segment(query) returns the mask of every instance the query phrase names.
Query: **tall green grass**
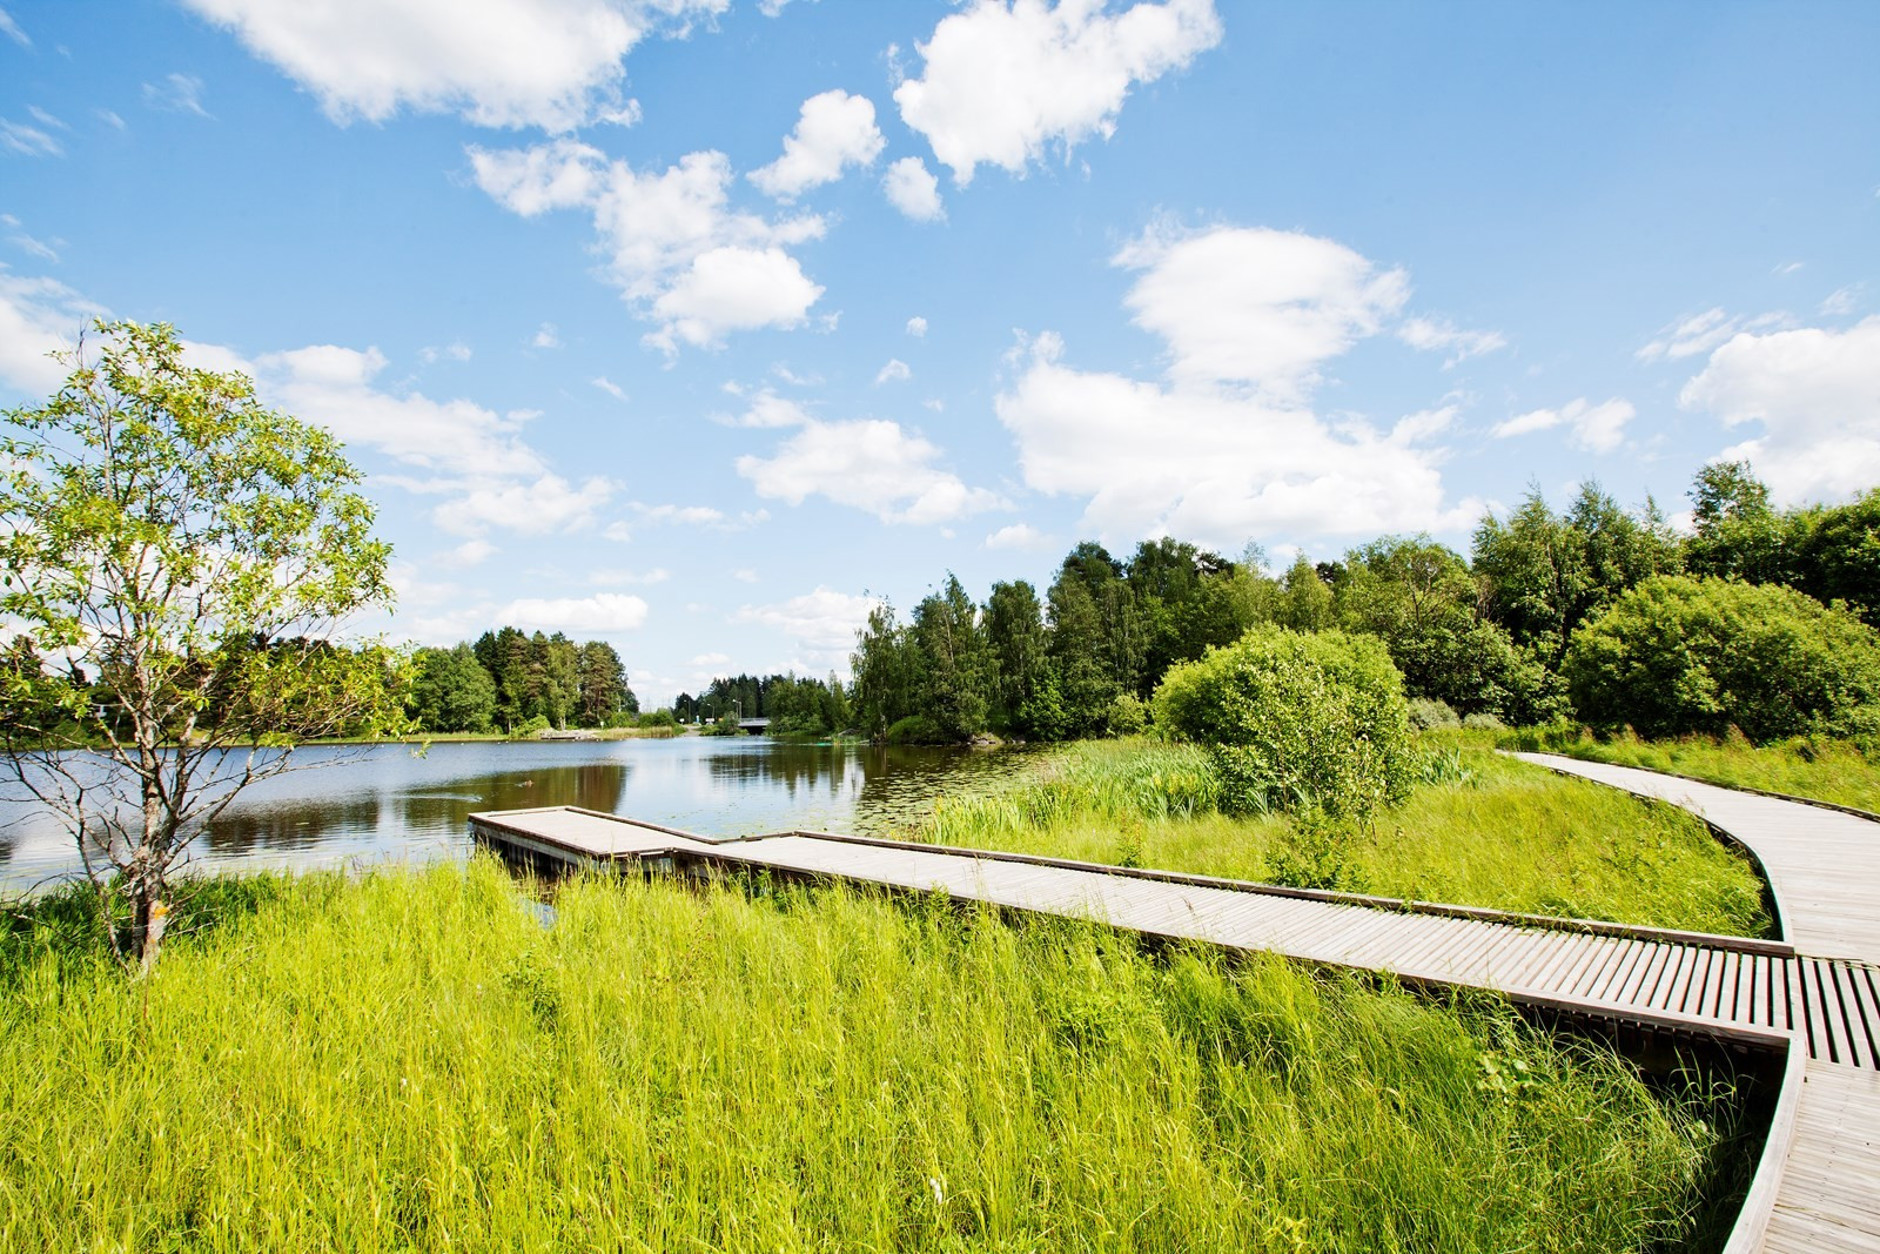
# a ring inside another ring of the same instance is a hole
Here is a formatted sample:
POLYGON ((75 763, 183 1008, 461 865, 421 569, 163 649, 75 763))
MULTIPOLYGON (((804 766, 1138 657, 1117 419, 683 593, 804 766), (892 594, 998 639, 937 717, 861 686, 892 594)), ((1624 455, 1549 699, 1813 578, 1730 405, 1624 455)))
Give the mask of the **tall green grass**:
POLYGON ((1500 734, 1504 748, 1557 753, 1587 760, 1680 774, 1723 785, 1751 788, 1832 802, 1880 814, 1880 740, 1852 741, 1802 737, 1756 746, 1742 737, 1697 736, 1665 741, 1642 741, 1628 734, 1601 741, 1578 729, 1524 730, 1500 734))
POLYGON ((938 804, 914 834, 934 841, 1255 880, 1335 887, 1401 897, 1735 935, 1767 936, 1772 929, 1761 881, 1749 862, 1715 840, 1700 822, 1678 810, 1507 759, 1456 734, 1423 733, 1424 780, 1405 805, 1383 812, 1369 828, 1328 835, 1279 815, 1232 817, 1218 813, 1206 755, 1196 748, 1141 741, 1084 742, 1042 756, 1026 773, 938 804))
POLYGON ((1686 1081, 1654 1092, 1611 1054, 1542 1036, 1489 999, 1442 1006, 1261 960, 1234 969, 1198 953, 1152 961, 1106 930, 1071 923, 1023 926, 841 893, 690 891, 670 883, 575 882, 558 893, 551 927, 494 864, 300 880, 250 895, 224 922, 171 946, 154 977, 141 982, 55 930, 13 930, 0 1016, 0 1249, 83 1250, 1630 1250, 1713 1243, 1730 1208, 1706 1205, 1743 1156, 1730 1137, 1731 1093, 1686 1081))

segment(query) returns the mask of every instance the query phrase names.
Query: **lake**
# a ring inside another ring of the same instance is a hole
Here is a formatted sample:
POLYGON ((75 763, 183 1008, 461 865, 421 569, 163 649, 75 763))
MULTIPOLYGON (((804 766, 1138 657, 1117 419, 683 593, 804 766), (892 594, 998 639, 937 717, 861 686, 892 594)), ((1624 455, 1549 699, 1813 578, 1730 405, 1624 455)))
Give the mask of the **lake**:
MULTIPOLYGON (((474 811, 573 804, 715 836, 796 828, 885 835, 920 815, 938 794, 1009 773, 1026 759, 1022 751, 791 744, 755 738, 688 737, 598 742, 488 742, 435 744, 421 757, 409 746, 309 747, 294 754, 295 771, 251 786, 192 848, 192 865, 212 869, 307 868, 379 862, 466 859, 471 849, 465 818, 474 811)), ((71 839, 44 810, 9 793, 0 802, 0 891, 18 892, 81 869, 71 839)))

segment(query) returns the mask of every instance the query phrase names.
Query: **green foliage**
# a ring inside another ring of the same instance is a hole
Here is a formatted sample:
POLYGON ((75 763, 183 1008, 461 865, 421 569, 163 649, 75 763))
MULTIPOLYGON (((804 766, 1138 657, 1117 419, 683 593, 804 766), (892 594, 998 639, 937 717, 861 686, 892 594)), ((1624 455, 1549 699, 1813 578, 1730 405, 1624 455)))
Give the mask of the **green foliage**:
POLYGON ((1481 580, 1490 618, 1507 630, 1515 645, 1530 652, 1549 670, 1557 670, 1573 632, 1589 616, 1644 578, 1681 570, 1682 558, 1675 537, 1650 499, 1636 515, 1626 513, 1594 483, 1587 482, 1566 515, 1554 515, 1536 487, 1506 522, 1486 514, 1474 534, 1474 574, 1481 580))
POLYGON ((1114 736, 1130 736, 1140 734, 1148 725, 1148 706, 1131 693, 1122 693, 1115 698, 1105 716, 1105 726, 1108 733, 1114 736))
POLYGON ((921 683, 915 700, 918 714, 938 727, 943 741, 962 742, 986 726, 992 682, 992 660, 976 607, 957 578, 949 573, 944 589, 923 599, 913 612, 912 642, 924 660, 921 683))
POLYGON ((103 865, 126 877, 135 902, 132 944, 153 961, 164 928, 168 869, 230 797, 255 779, 285 769, 289 748, 303 738, 402 731, 405 658, 377 644, 340 648, 331 638, 351 613, 391 604, 387 545, 372 538, 373 506, 355 487, 361 477, 329 432, 259 405, 249 378, 190 367, 181 340, 170 326, 98 322, 93 339, 57 356, 72 372, 46 403, 7 411, 0 446, 0 559, 7 571, 0 609, 24 638, 0 668, 0 729, 13 738, 7 760, 20 780, 78 836, 103 845, 103 865), (97 747, 110 759, 111 787, 68 767, 67 750, 97 747), (228 750, 257 742, 273 749, 257 755, 228 750))
POLYGON ((421 649, 417 655, 417 672, 407 699, 409 710, 420 726, 430 731, 483 733, 492 728, 496 705, 496 686, 468 644, 460 644, 451 649, 421 649))
POLYGON ((1621 598, 1577 635, 1565 664, 1577 710, 1589 723, 1611 729, 1626 724, 1647 737, 1720 732, 1733 725, 1755 742, 1811 733, 1838 735, 1880 730, 1880 636, 1845 610, 1827 608, 1793 589, 1710 578, 1665 577, 1648 581, 1621 598))
POLYGON ((1787 512, 1773 509, 1767 487, 1754 476, 1748 462, 1715 462, 1699 470, 1692 489, 1694 532, 1685 544, 1688 568, 1692 574, 1740 579, 1752 583, 1784 583, 1826 604, 1841 599, 1872 624, 1880 624, 1880 489, 1871 489, 1848 502, 1836 505, 1816 504, 1787 512))
POLYGON ((1156 725, 1209 748, 1221 775, 1225 809, 1257 813, 1276 808, 1364 818, 1408 794, 1413 768, 1408 718, 1399 675, 1381 642, 1332 630, 1311 635, 1273 626, 1254 629, 1233 645, 1172 669, 1154 695, 1156 725))
POLYGON ((1407 703, 1406 712, 1411 728, 1416 731, 1457 728, 1461 725, 1459 715, 1444 701, 1423 697, 1411 697, 1407 703))
POLYGON ((929 717, 916 714, 899 719, 889 727, 882 738, 885 743, 900 745, 932 745, 953 743, 956 739, 951 732, 929 717))

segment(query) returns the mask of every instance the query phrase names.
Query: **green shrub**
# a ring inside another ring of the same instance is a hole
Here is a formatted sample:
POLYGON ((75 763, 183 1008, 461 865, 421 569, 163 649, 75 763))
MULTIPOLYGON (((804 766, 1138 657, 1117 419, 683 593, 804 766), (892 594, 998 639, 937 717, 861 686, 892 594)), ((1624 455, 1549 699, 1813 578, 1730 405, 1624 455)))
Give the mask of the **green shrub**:
POLYGON ((513 739, 527 739, 536 737, 542 732, 550 729, 550 723, 546 716, 538 715, 513 728, 510 734, 513 739))
POLYGON ((890 744, 953 744, 957 738, 951 736, 934 720, 924 715, 912 715, 896 721, 886 731, 886 741, 890 744))
POLYGON ((1505 725, 1501 719, 1492 713, 1481 712, 1468 715, 1462 719, 1461 727, 1470 730, 1487 730, 1491 731, 1504 729, 1505 725))
POLYGON ((1456 711, 1446 701, 1424 697, 1409 698, 1407 705, 1407 715, 1412 728, 1419 731, 1438 729, 1453 729, 1462 725, 1456 711))
POLYGON ((1125 693, 1116 695, 1105 714, 1107 730, 1112 736, 1127 736, 1141 734, 1148 724, 1148 708, 1143 702, 1131 694, 1125 693))
POLYGON ((1852 735, 1880 729, 1880 635, 1842 608, 1827 608, 1803 594, 1779 585, 1753 585, 1717 578, 1658 577, 1628 591, 1575 635, 1563 665, 1580 717, 1605 730, 1625 725, 1652 739, 1700 732, 1719 736, 1734 725, 1757 744, 1802 734, 1852 735))
POLYGON ((1271 625, 1255 628, 1233 645, 1210 651, 1202 660, 1173 667, 1153 697, 1157 725, 1209 748, 1220 776, 1222 809, 1254 813, 1279 809, 1364 818, 1382 804, 1407 797, 1416 769, 1400 675, 1380 640, 1338 632, 1300 633, 1271 625))

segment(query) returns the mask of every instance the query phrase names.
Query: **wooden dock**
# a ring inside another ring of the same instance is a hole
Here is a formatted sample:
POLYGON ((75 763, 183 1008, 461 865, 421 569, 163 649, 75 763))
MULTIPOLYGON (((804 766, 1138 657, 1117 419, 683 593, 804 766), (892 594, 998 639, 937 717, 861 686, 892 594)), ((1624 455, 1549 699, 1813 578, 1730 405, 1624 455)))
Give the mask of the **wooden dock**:
POLYGON ((1758 796, 1754 807, 1734 808, 1739 794, 1640 772, 1605 780, 1587 763, 1548 759, 1544 765, 1689 806, 1755 854, 1767 869, 1787 933, 1782 941, 1752 940, 1304 890, 1031 856, 808 832, 719 840, 571 807, 479 814, 469 820, 478 839, 538 861, 583 866, 634 863, 677 874, 759 873, 786 879, 868 885, 895 892, 940 893, 1006 910, 1090 919, 1152 938, 1275 953, 1310 964, 1389 973, 1410 986, 1492 990, 1525 1007, 1664 1039, 1699 1041, 1766 1060, 1783 1077, 1768 1145, 1729 1250, 1880 1249, 1880 1112, 1880 860, 1863 883, 1866 854, 1880 859, 1880 823, 1758 796), (1820 819, 1828 878, 1842 881, 1831 894, 1805 855, 1811 819, 1820 819), (1862 824, 1867 844, 1841 824, 1862 824), (1864 916, 1851 902, 1865 891, 1864 916))

